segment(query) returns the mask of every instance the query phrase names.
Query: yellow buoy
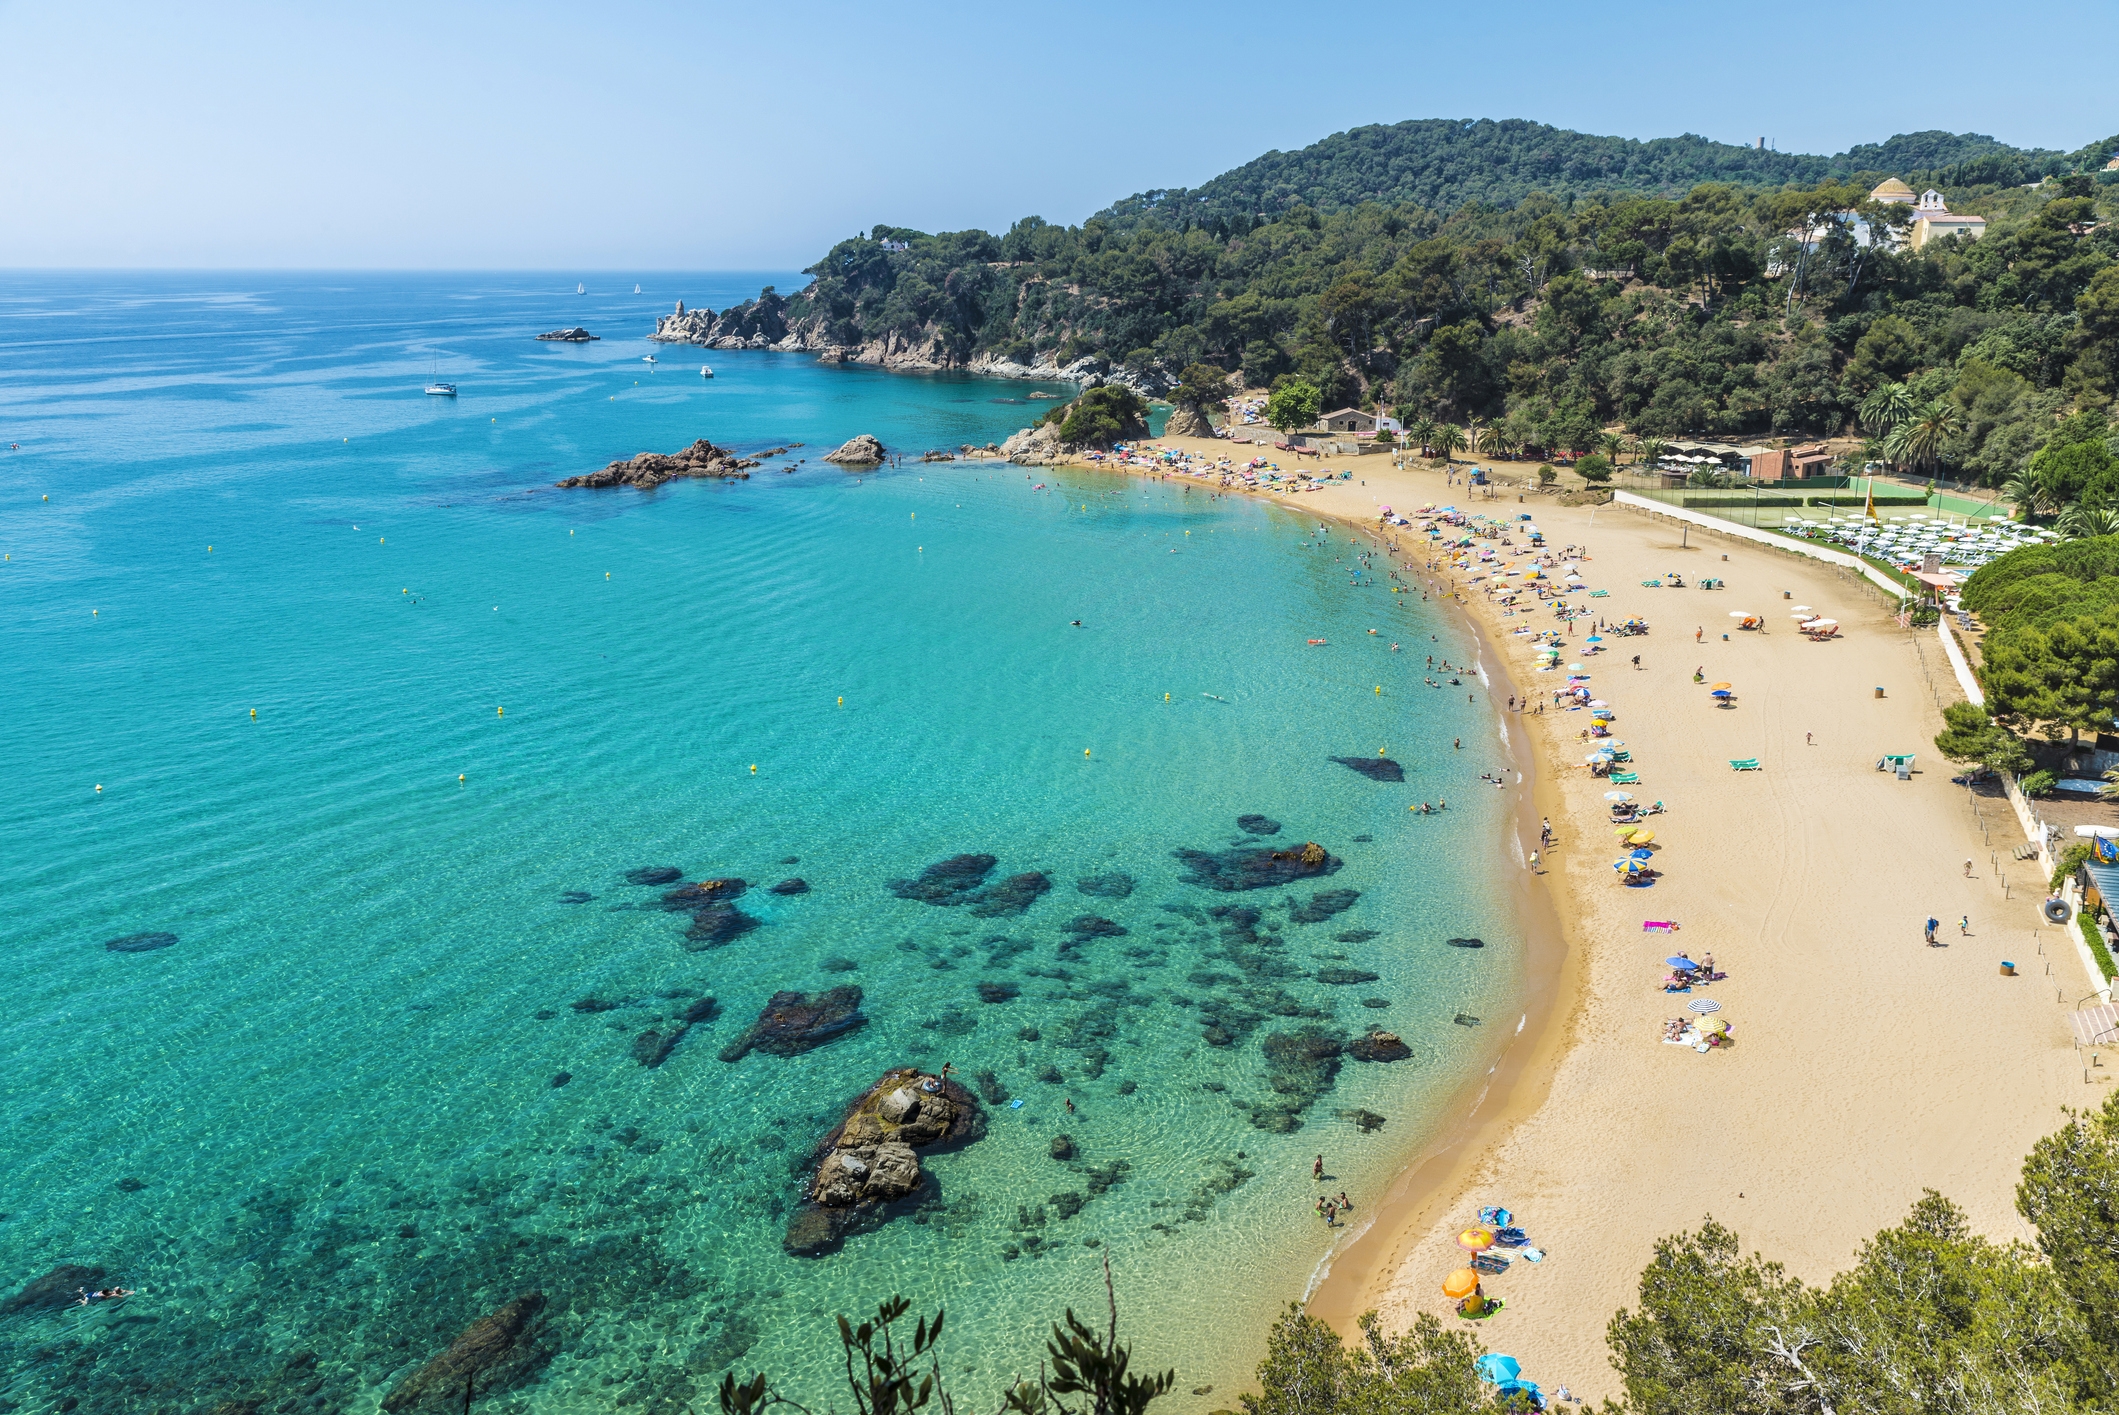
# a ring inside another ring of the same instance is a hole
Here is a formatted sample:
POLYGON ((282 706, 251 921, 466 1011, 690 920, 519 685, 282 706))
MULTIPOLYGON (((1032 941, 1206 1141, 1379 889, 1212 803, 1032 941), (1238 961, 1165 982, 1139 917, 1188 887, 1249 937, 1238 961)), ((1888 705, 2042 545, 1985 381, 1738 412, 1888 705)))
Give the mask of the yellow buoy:
POLYGON ((496 712, 496 716, 504 716, 504 707, 497 707, 496 712))
POLYGON ((257 717, 257 712, 254 708, 250 710, 250 716, 254 721, 257 717))
POLYGON ((1376 694, 1380 696, 1381 690, 1380 685, 1377 685, 1375 690, 1376 694))
POLYGON ((43 497, 43 501, 48 502, 49 500, 49 495, 45 494, 43 497))
POLYGON ((606 572, 606 581, 610 580, 611 576, 610 572, 606 572))
POLYGON ((837 705, 843 708, 844 699, 843 695, 840 695, 837 700, 837 705))
POLYGON ((1167 691, 1164 696, 1164 699, 1167 703, 1170 699, 1170 695, 1167 691))
POLYGON ((750 773, 754 776, 757 772, 757 767, 755 763, 750 766, 750 773))
POLYGON ((385 543, 385 538, 379 536, 379 544, 385 543))
POLYGON ((460 773, 458 779, 460 785, 465 782, 465 778, 464 774, 460 773))
POLYGON ((211 554, 214 548, 211 544, 208 547, 208 552, 211 554))
POLYGON ((1091 755, 1091 749, 1085 749, 1084 753, 1085 759, 1091 755))
POLYGON ((103 786, 99 783, 94 788, 96 793, 100 794, 103 790, 103 786))
POLYGON ((410 589, 406 588, 401 588, 401 594, 408 594, 410 589))

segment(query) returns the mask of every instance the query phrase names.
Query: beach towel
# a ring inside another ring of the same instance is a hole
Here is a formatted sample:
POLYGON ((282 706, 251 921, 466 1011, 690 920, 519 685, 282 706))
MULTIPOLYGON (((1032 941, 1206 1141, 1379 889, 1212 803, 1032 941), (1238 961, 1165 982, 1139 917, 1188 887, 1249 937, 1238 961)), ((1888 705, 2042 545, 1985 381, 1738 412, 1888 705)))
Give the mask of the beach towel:
POLYGON ((1542 1262, 1544 1255, 1543 1251, 1534 1247, 1525 1247, 1520 1250, 1520 1255, 1529 1262, 1536 1263, 1542 1262))
POLYGON ((1642 926, 1645 931, 1661 931, 1665 932, 1678 930, 1679 924, 1675 921, 1644 921, 1642 926))

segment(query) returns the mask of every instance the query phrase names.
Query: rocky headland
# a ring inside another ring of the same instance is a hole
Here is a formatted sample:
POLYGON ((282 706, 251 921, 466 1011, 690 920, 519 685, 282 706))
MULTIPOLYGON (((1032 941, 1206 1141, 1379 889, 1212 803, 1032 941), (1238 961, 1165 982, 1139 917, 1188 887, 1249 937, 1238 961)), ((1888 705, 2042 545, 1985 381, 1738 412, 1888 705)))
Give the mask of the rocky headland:
POLYGON ((986 1119, 978 1100, 959 1083, 909 1067, 890 1070, 850 1107, 844 1120, 819 1145, 804 1202, 791 1219, 782 1244, 791 1255, 817 1256, 833 1250, 849 1233, 884 1222, 932 1182, 923 1172, 917 1150, 933 1153, 966 1145, 984 1135, 986 1119))
POLYGON ((642 453, 630 459, 614 461, 601 470, 561 480, 556 485, 561 488, 604 488, 622 486, 649 489, 678 478, 748 478, 749 470, 761 464, 757 460, 743 458, 702 438, 676 454, 642 453))
POLYGON ((760 296, 718 313, 708 308, 687 308, 679 301, 673 313, 660 317, 650 339, 717 349, 751 349, 814 353, 827 362, 858 364, 905 372, 962 372, 1009 379, 1074 382, 1085 388, 1120 383, 1150 398, 1164 395, 1171 384, 1159 369, 1135 371, 1094 356, 1076 358, 1063 363, 1052 357, 1025 362, 986 352, 963 355, 938 332, 896 332, 850 344, 834 338, 823 315, 790 318, 789 301, 769 286, 760 296))

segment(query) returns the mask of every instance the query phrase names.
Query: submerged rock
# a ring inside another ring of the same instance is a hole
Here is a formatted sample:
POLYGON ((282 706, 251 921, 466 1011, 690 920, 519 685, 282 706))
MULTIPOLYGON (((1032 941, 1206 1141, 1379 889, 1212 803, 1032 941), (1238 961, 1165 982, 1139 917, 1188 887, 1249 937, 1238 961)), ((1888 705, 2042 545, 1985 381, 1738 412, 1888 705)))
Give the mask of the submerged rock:
POLYGON ((888 887, 899 898, 946 907, 963 903, 966 896, 977 890, 997 864, 997 857, 985 854, 960 854, 929 866, 913 879, 892 881, 888 887))
POLYGON ((1404 769, 1397 761, 1384 757, 1361 757, 1335 756, 1328 758, 1374 781, 1393 783, 1402 783, 1405 779, 1404 769))
POLYGON ((1353 929, 1340 932, 1333 936, 1335 942, 1346 943, 1362 943, 1379 936, 1376 930, 1362 929, 1353 929))
POLYGON ((932 1188, 915 1150, 934 1152, 967 1144, 983 1136, 986 1118, 976 1098, 960 1084, 908 1067, 889 1071, 850 1107, 843 1121, 816 1148, 812 1176, 804 1204, 791 1219, 782 1244, 790 1254, 815 1257, 831 1250, 850 1232, 886 1221, 916 1192, 932 1188))
POLYGON ((858 986, 846 985, 809 995, 793 991, 776 992, 761 1011, 756 1022, 720 1052, 721 1061, 737 1062, 754 1049, 776 1056, 793 1056, 812 1049, 864 1025, 867 1019, 859 1010, 863 994, 858 986))
POLYGON ((809 893, 812 887, 806 881, 798 876, 781 881, 770 887, 768 892, 780 896, 791 896, 809 893))
POLYGON ((1115 937, 1126 936, 1129 931, 1123 926, 1113 921, 1094 914, 1083 914, 1075 917, 1062 926, 1063 931, 1082 939, 1097 937, 1115 937))
POLYGON ((1121 899, 1130 897, 1138 883, 1132 875, 1122 872, 1107 873, 1078 879, 1076 887, 1078 892, 1086 896, 1121 899))
POLYGON ((98 1290, 110 1275, 107 1270, 99 1266, 67 1263, 58 1265, 40 1277, 30 1280, 24 1287, 0 1304, 0 1314, 59 1310, 74 1305, 81 1289, 98 1290))
POLYGON ((595 897, 592 893, 578 890, 571 890, 560 894, 559 902, 567 904, 583 904, 594 901, 595 897))
POLYGON ((1481 939, 1474 937, 1468 938, 1450 938, 1446 940, 1447 945, 1452 947, 1470 949, 1482 949, 1485 945, 1481 939))
POLYGON ((732 902, 747 892, 748 882, 740 878, 715 878, 684 885, 663 895, 659 906, 672 912, 688 911, 703 905, 732 902))
POLYGON ((1359 900, 1360 892, 1352 889, 1333 889, 1318 892, 1305 904, 1294 905, 1290 911, 1291 921, 1303 923, 1322 922, 1352 907, 1359 900))
POLYGON ((1409 1059, 1413 1053, 1410 1048, 1397 1034, 1376 1029, 1348 1044, 1347 1050, 1356 1060, 1367 1062, 1388 1062, 1409 1059))
POLYGON ((1014 1000, 1019 994, 1019 987, 1012 982, 998 981, 982 981, 976 985, 977 994, 982 1002, 990 1004, 1000 1004, 1014 1000))
POLYGON ((687 1025, 681 1024, 665 1034, 652 1029, 641 1032, 634 1040, 632 1054, 642 1067, 652 1069, 660 1066, 681 1040, 688 1029, 687 1025))
POLYGON ((1364 1108, 1340 1112, 1341 1117, 1354 1123, 1364 1134, 1373 1133, 1387 1122, 1387 1118, 1364 1108))
POLYGON ((166 932, 143 932, 111 939, 104 944, 106 950, 119 953, 139 953, 164 949, 175 946, 179 942, 178 935, 166 932))
POLYGON ((547 1354, 539 1350, 535 1342, 546 1300, 542 1293, 529 1292, 474 1322, 444 1351, 402 1381, 382 1400, 381 1409, 391 1415, 412 1410, 453 1411, 478 1395, 506 1389, 523 1382, 541 1366, 547 1354))
POLYGON ((1316 973, 1316 981, 1333 985, 1351 985, 1371 982, 1379 980, 1380 974, 1356 968, 1335 966, 1322 968, 1316 973))
POLYGON ((1186 868, 1185 882, 1205 888, 1227 892, 1279 886, 1299 879, 1330 874, 1343 866, 1344 862, 1313 841, 1296 849, 1280 850, 1244 846, 1219 852, 1207 852, 1182 848, 1172 853, 1186 868))
POLYGON ((1260 836, 1270 836, 1278 834, 1282 828, 1281 823, 1260 814, 1251 813, 1240 815, 1235 819, 1239 829, 1250 834, 1260 836))
POLYGON ((693 952, 705 951, 724 946, 760 925, 761 921, 732 905, 718 904, 695 912, 685 934, 684 949, 693 952))
POLYGON ((973 916, 983 918, 1013 917, 1022 914, 1040 897, 1052 888, 1051 880, 1041 871, 1030 871, 1007 877, 978 892, 969 911, 973 916))
POLYGON ((1065 1161, 1073 1159, 1077 1152, 1076 1144, 1069 1135, 1063 1133, 1054 1136, 1048 1147, 1051 1157, 1056 1160, 1065 1161))
POLYGON ((627 871, 624 877, 627 884, 645 886, 672 884, 681 879, 683 873, 678 867, 643 867, 627 871))

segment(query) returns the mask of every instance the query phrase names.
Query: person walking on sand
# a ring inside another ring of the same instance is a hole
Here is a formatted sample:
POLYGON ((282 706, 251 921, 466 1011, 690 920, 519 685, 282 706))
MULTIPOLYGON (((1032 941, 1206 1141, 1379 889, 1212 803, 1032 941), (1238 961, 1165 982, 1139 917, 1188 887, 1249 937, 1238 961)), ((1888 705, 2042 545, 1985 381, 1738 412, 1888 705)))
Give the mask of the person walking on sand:
POLYGON ((1964 862, 1964 876, 1969 879, 1973 877, 1973 860, 1968 857, 1964 862))
POLYGON ((1931 947, 1937 944, 1936 932, 1940 922, 1933 917, 1929 917, 1925 924, 1925 940, 1931 947))
POLYGON ((1969 937, 1969 918, 1967 914, 1960 917, 1960 934, 1965 937, 1969 937))
POLYGON ((1324 1174, 1324 1163, 1323 1158, 1320 1153, 1315 1159, 1313 1166, 1313 1180, 1322 1181, 1324 1174))
POLYGON ((1529 855, 1528 864, 1533 873, 1540 873, 1540 860, 1539 853, 1534 851, 1529 855))
POLYGON ((1703 641, 1703 627, 1696 627, 1696 644, 1703 641))

